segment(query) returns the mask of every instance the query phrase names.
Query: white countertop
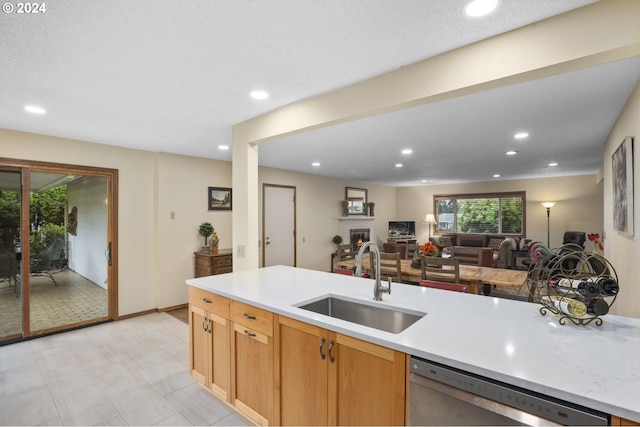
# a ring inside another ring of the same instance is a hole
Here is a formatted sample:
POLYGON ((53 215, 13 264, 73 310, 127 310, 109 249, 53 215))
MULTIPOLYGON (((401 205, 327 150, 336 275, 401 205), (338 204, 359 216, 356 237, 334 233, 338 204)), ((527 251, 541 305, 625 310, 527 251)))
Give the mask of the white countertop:
POLYGON ((603 325, 576 326, 572 324, 560 325, 554 316, 539 314, 540 305, 511 300, 445 291, 393 283, 391 294, 384 294, 381 303, 373 302, 373 280, 283 266, 277 266, 187 280, 187 284, 299 320, 437 362, 635 421, 640 423, 640 319, 610 315, 603 316, 603 325), (426 316, 398 335, 317 314, 293 306, 328 294, 345 296, 376 304, 390 305, 425 312, 426 316))

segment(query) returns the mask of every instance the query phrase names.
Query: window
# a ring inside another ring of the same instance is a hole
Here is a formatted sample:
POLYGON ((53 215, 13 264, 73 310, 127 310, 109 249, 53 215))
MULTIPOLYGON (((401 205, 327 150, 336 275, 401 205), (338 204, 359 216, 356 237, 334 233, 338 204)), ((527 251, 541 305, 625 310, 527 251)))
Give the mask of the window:
POLYGON ((435 195, 434 199, 437 224, 436 231, 441 232, 472 233, 512 235, 525 236, 525 208, 526 192, 479 194, 447 195, 435 195))

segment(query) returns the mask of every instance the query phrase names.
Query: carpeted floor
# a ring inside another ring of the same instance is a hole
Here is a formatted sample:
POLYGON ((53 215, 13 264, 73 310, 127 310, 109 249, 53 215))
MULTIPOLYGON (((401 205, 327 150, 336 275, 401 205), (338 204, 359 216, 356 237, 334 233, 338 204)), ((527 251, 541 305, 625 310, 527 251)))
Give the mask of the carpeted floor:
MULTIPOLYGON (((108 310, 107 291, 89 280, 71 270, 64 270, 54 274, 58 287, 48 276, 31 276, 31 330, 35 331, 47 329, 58 326, 107 316, 108 310)), ((0 289, 0 337, 21 333, 22 322, 21 313, 21 299, 13 286, 9 287, 5 280, 0 289)))

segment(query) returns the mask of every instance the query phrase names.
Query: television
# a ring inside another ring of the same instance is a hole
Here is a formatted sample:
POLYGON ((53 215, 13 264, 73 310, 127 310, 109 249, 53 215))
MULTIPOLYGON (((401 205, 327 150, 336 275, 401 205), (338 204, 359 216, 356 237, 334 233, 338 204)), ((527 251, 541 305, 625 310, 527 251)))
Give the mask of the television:
POLYGON ((389 221, 388 226, 388 239, 410 239, 415 238, 415 221, 389 221))

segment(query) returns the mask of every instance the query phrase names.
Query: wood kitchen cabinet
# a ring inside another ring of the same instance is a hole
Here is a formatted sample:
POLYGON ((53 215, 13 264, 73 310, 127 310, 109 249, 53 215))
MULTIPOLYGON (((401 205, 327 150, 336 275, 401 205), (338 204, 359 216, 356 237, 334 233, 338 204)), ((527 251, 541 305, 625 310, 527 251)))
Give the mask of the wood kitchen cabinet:
POLYGON ((273 378, 274 372, 273 313, 233 300, 230 306, 230 318, 233 323, 233 331, 231 345, 232 404, 247 417, 259 425, 267 425, 272 424, 274 384, 273 378))
POLYGON ((276 341, 279 349, 276 365, 277 397, 274 423, 284 425, 405 425, 405 398, 406 354, 282 316, 277 316, 276 341))
POLYGON ((232 266, 233 262, 232 257, 232 249, 221 249, 217 252, 203 252, 201 251, 195 252, 195 278, 200 277, 228 273, 232 272, 232 266))
POLYGON ((191 346, 190 347, 190 370, 194 378, 223 400, 229 400, 230 382, 230 331, 229 312, 230 302, 228 298, 222 297, 190 286, 189 291, 189 329, 191 346))

